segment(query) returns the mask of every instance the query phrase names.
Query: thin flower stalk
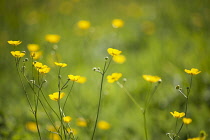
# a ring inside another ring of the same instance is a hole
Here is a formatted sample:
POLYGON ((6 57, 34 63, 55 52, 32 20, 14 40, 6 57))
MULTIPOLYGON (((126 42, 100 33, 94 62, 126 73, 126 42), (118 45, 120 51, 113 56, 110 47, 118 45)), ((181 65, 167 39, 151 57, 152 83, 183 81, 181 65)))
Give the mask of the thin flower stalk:
POLYGON ((107 60, 105 60, 104 67, 103 66, 103 71, 99 73, 101 73, 101 80, 100 87, 99 96, 98 105, 96 117, 95 121, 92 135, 91 140, 95 139, 94 138, 95 133, 98 121, 100 110, 101 102, 102 94, 103 86, 104 78, 105 74, 109 67, 112 60, 111 58, 108 63, 107 65, 107 60))

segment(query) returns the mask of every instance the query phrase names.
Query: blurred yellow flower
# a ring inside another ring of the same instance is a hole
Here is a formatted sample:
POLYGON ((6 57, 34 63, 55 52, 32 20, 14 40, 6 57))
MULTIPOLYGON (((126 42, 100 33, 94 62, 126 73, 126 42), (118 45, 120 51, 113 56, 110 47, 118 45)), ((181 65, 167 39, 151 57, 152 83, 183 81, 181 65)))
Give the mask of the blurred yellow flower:
POLYGON ((197 69, 193 68, 190 70, 185 69, 184 71, 189 74, 192 75, 196 75, 202 72, 197 69))
POLYGON ((34 67, 38 68, 38 69, 42 68, 43 64, 40 62, 33 62, 34 67))
POLYGON ((86 127, 87 125, 87 121, 83 118, 78 118, 76 123, 78 127, 79 126, 82 127, 86 127))
POLYGON ((61 139, 59 135, 55 133, 50 133, 50 137, 49 135, 50 140, 61 140, 61 139))
POLYGON ((42 52, 40 51, 36 52, 30 52, 30 56, 35 60, 39 59, 42 55, 42 52))
POLYGON ((176 111, 173 112, 175 113, 171 112, 169 113, 175 118, 181 118, 186 115, 184 114, 186 113, 182 112, 180 113, 176 111))
POLYGON ((78 28, 84 30, 86 30, 90 28, 90 22, 85 20, 80 20, 77 24, 78 28))
POLYGON ((31 131, 32 132, 37 132, 37 126, 35 122, 27 122, 25 126, 27 130, 31 131))
POLYGON ((61 92, 60 95, 60 99, 59 96, 59 92, 55 92, 55 93, 49 95, 50 99, 55 101, 59 101, 58 100, 63 98, 65 95, 65 93, 61 92))
POLYGON ((19 58, 23 57, 25 54, 25 53, 18 51, 11 51, 11 53, 14 57, 19 58))
POLYGON ((80 78, 80 76, 76 75, 77 76, 72 75, 68 75, 69 79, 72 81, 78 81, 80 78))
POLYGON ((203 140, 199 137, 194 137, 196 138, 189 138, 186 140, 203 140))
POLYGON ((63 121, 67 123, 68 123, 73 119, 69 116, 65 116, 64 118, 63 116, 63 121))
POLYGON ((117 49, 109 48, 108 48, 107 51, 111 56, 116 56, 121 54, 123 52, 118 50, 117 49))
POLYGON ((60 40, 60 36, 55 34, 47 34, 45 37, 46 41, 50 42, 51 43, 58 43, 60 40))
POLYGON ((143 75, 142 77, 147 81, 153 83, 160 81, 161 81, 161 78, 157 76, 147 75, 143 75))
POLYGON ((47 65, 43 65, 42 67, 37 69, 40 73, 49 73, 50 69, 47 65))
POLYGON ((14 41, 10 40, 12 41, 6 41, 11 45, 12 45, 16 46, 22 43, 22 41, 14 41))
POLYGON ((67 128, 67 130, 69 133, 73 133, 75 135, 78 133, 76 129, 71 128, 67 128))
POLYGON ((183 123, 188 125, 189 124, 193 121, 192 120, 191 118, 183 118, 183 123))
POLYGON ((27 47, 30 52, 34 52, 38 51, 40 47, 39 46, 38 44, 28 44, 27 47))
POLYGON ((118 55, 113 57, 113 61, 120 64, 124 63, 126 61, 126 57, 123 55, 118 55))
POLYGON ((87 79, 86 77, 82 77, 80 76, 78 80, 76 82, 83 84, 84 83, 88 80, 87 79))
POLYGON ((54 62, 55 65, 62 67, 66 67, 68 65, 66 63, 62 63, 54 62))
POLYGON ((120 19, 114 19, 112 22, 113 29, 114 28, 120 28, 124 26, 124 21, 120 19))
POLYGON ((97 125, 99 129, 106 130, 110 129, 110 124, 108 122, 104 121, 99 121, 97 125))
POLYGON ((112 73, 112 75, 108 75, 107 78, 108 82, 111 83, 112 83, 119 80, 120 77, 121 79, 122 75, 121 73, 112 73))

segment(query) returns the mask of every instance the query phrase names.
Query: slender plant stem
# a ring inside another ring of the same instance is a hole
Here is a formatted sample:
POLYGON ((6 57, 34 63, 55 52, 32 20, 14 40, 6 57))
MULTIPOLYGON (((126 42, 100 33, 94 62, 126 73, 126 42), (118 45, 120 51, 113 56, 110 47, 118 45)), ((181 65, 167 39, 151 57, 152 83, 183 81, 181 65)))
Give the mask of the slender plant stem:
POLYGON ((147 129, 146 115, 146 111, 145 109, 143 113, 144 123, 144 128, 145 136, 146 140, 148 140, 147 129))
POLYGON ((96 117, 93 131, 92 135, 91 140, 95 139, 94 138, 95 133, 98 120, 100 111, 101 101, 102 96, 103 84, 105 74, 109 67, 112 59, 111 58, 109 62, 107 66, 107 61, 105 61, 104 68, 103 67, 103 72, 101 74, 101 80, 100 87, 99 96, 98 105, 96 117))

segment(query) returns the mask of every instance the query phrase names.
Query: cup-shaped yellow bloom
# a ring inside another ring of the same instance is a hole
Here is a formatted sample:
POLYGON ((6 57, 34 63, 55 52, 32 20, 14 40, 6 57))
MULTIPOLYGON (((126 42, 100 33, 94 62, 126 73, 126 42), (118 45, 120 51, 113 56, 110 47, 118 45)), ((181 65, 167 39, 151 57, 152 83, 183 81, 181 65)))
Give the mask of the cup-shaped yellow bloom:
POLYGON ((183 123, 188 125, 189 124, 193 121, 192 120, 191 118, 183 118, 182 121, 183 119, 183 123))
POLYGON ((202 72, 198 70, 199 69, 193 68, 190 70, 185 69, 184 71, 189 74, 192 75, 196 75, 202 72))
POLYGON ((114 28, 120 28, 124 26, 124 21, 120 19, 114 19, 112 22, 113 29, 114 28))
POLYGON ((46 41, 50 42, 51 43, 58 43, 60 40, 60 36, 55 34, 47 34, 45 37, 46 41))
POLYGON ((153 83, 160 81, 161 81, 161 78, 157 76, 147 75, 143 75, 142 77, 147 81, 153 83))
POLYGON ((77 76, 72 75, 68 75, 69 79, 72 81, 78 81, 80 78, 80 76, 76 75, 77 76))
POLYGON ((107 78, 108 82, 111 83, 112 83, 119 80, 122 76, 122 74, 120 73, 112 73, 112 75, 108 75, 107 78))
POLYGON ((67 123, 68 123, 73 119, 69 116, 65 116, 64 118, 63 116, 63 121, 67 123))
POLYGON ((175 118, 181 118, 185 116, 185 113, 183 112, 180 113, 176 111, 173 112, 175 113, 171 112, 169 113, 175 118))
POLYGON ((19 58, 23 57, 25 54, 25 53, 18 51, 11 51, 11 53, 14 57, 19 58))
POLYGON ((31 131, 32 132, 37 132, 37 126, 35 122, 27 122, 25 126, 27 130, 31 131))
POLYGON ((65 93, 61 92, 60 95, 60 99, 59 96, 59 92, 55 92, 55 93, 49 95, 50 99, 55 101, 59 101, 58 100, 63 98, 65 95, 65 93))
POLYGON ((78 28, 84 30, 86 30, 90 28, 90 22, 85 20, 80 20, 77 24, 78 28))
POLYGON ((42 56, 42 52, 40 51, 36 52, 31 52, 30 55, 34 60, 36 60, 40 58, 42 56))
POLYGON ((62 63, 54 62, 55 65, 62 67, 66 67, 68 65, 66 63, 62 63))
POLYGON ((116 56, 121 54, 123 52, 118 50, 117 49, 109 48, 108 48, 107 51, 111 56, 116 56))
POLYGON ((39 46, 38 44, 28 44, 27 47, 30 52, 34 52, 38 51, 40 47, 39 46))
POLYGON ((123 55, 118 55, 113 57, 113 61, 120 64, 124 63, 126 61, 126 57, 123 55))
POLYGON ((78 80, 75 82, 83 84, 84 83, 88 80, 86 79, 88 78, 80 76, 78 80))
POLYGON ((87 125, 87 121, 83 118, 78 118, 76 122, 77 126, 84 127, 88 126, 87 125))
POLYGON ((12 45, 16 46, 22 43, 22 41, 6 41, 11 45, 12 45))
POLYGON ((39 73, 43 73, 44 74, 49 73, 50 69, 47 65, 43 65, 41 68, 37 69, 39 72, 39 73))
POLYGON ((99 121, 97 125, 99 129, 106 130, 110 129, 110 127, 111 127, 109 123, 105 121, 99 121))
POLYGON ((33 62, 34 67, 38 68, 42 68, 43 64, 40 62, 33 62))

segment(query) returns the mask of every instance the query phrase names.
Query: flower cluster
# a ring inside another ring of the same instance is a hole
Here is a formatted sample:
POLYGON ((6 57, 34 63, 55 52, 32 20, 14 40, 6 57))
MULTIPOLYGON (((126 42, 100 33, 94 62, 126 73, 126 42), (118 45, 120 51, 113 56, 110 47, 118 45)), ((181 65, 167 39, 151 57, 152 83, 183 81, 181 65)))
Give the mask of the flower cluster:
POLYGON ((43 63, 37 62, 33 62, 34 67, 38 70, 36 71, 39 71, 39 73, 48 73, 50 70, 50 68, 46 65, 41 64, 43 63))

